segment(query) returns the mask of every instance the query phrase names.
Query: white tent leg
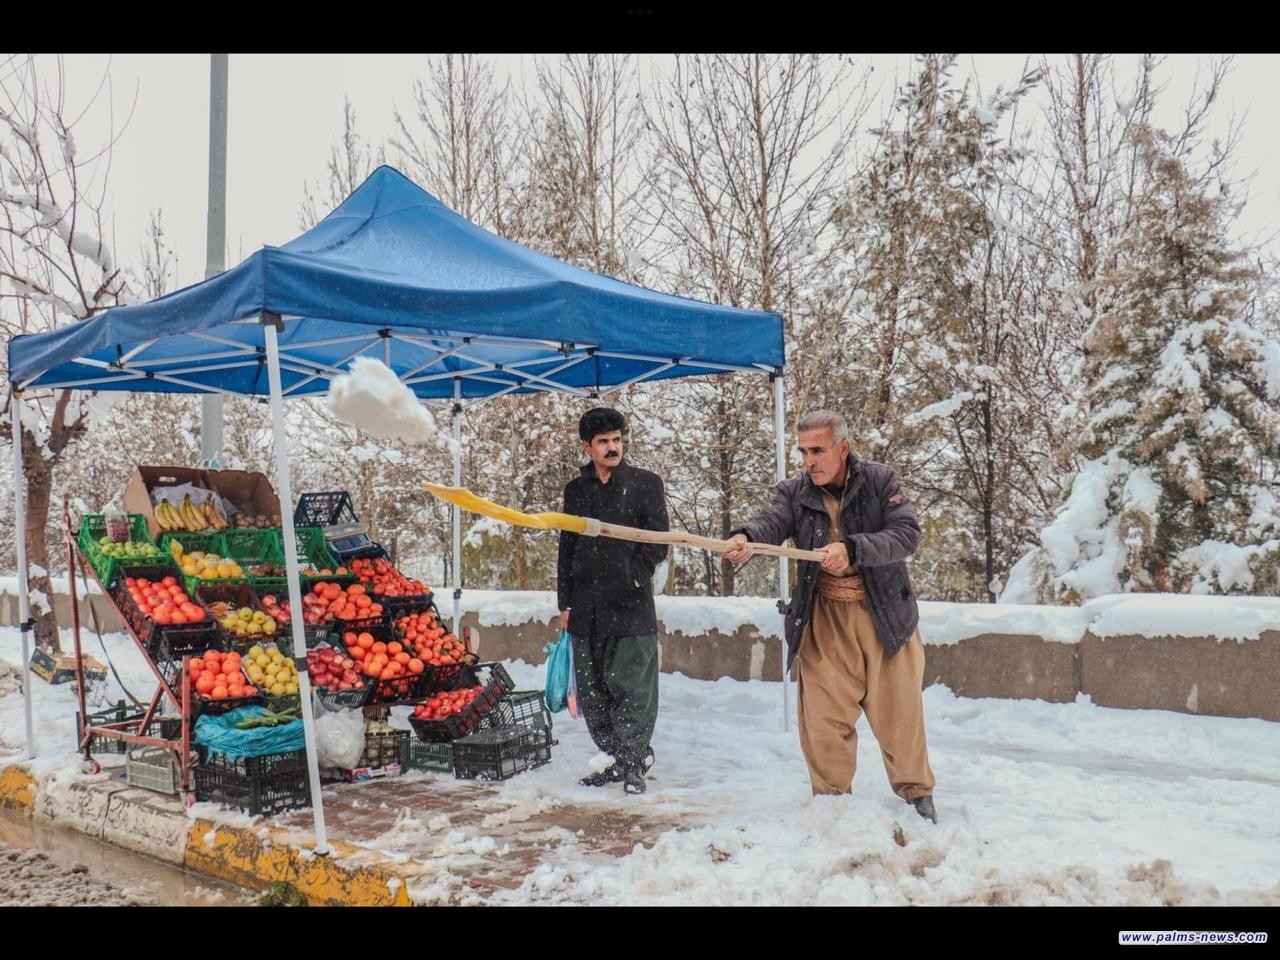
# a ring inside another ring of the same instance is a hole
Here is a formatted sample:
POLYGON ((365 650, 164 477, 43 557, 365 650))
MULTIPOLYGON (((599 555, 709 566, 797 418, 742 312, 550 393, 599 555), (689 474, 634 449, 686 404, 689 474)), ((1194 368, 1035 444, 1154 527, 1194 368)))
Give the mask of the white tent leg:
POLYGON ((299 690, 312 801, 316 855, 329 854, 327 840, 317 754, 314 718, 312 710, 311 685, 306 665, 306 650, 297 545, 293 516, 293 497, 283 407, 276 322, 280 322, 278 317, 263 316, 263 322, 267 359, 279 491, 290 608, 293 614, 290 619, 293 645, 299 680, 299 690))
MULTIPOLYGON (((461 641, 460 620, 460 609, 461 531, 461 512, 459 507, 455 505, 452 512, 452 586, 453 590, 452 607, 452 633, 461 641)), ((454 441, 453 458, 453 486, 461 487, 461 380, 454 379, 454 403, 452 415, 452 436, 454 441)))
POLYGON ((22 402, 21 392, 15 389, 12 394, 11 413, 13 431, 15 512, 17 553, 18 607, 21 640, 26 741, 28 759, 36 756, 32 716, 32 690, 30 666, 30 641, 32 632, 26 547, 26 528, 25 503, 26 485, 22 453, 22 402))
MULTIPOLYGON (((775 412, 775 432, 776 476, 779 483, 786 478, 786 449, 784 392, 783 377, 779 372, 772 377, 775 412)), ((790 723, 789 691, 787 673, 787 648, 785 640, 785 614, 784 623, 782 651, 782 666, 783 714, 784 730, 788 730, 790 723)), ((788 599, 790 591, 788 560, 779 556, 779 597, 784 604, 788 599)))

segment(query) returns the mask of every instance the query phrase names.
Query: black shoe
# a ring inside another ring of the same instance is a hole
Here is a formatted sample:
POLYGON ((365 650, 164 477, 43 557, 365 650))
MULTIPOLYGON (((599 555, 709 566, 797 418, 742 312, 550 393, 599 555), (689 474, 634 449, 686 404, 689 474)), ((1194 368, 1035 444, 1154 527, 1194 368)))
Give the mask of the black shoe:
POLYGON ((584 777, 579 780, 580 785, 594 787, 600 787, 612 783, 621 781, 625 778, 621 765, 615 762, 607 768, 584 777))
POLYGON ((624 792, 628 794, 643 794, 646 790, 646 784, 644 778, 643 770, 633 767, 628 767, 625 771, 623 776, 624 792))
POLYGON ((922 796, 909 801, 914 806, 921 817, 929 820, 936 824, 937 822, 937 817, 933 801, 931 796, 922 796))

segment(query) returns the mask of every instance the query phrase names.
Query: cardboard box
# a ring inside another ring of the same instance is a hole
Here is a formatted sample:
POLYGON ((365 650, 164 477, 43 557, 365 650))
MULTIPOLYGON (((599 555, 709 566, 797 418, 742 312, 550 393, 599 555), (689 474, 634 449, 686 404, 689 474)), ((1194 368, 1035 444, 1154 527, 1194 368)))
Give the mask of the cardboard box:
POLYGON ((320 771, 327 779, 345 782, 358 782, 389 778, 401 775, 403 771, 400 764, 389 764, 378 768, 362 767, 349 770, 344 770, 336 768, 325 768, 320 771))
POLYGON ((139 465, 134 472, 124 494, 124 504, 127 512, 141 514, 146 518, 149 535, 157 541, 164 531, 155 519, 151 491, 159 487, 175 486, 188 483, 200 488, 211 489, 208 471, 198 468, 139 465))
MULTIPOLYGON (((262 515, 273 519, 281 513, 279 498, 265 475, 257 471, 220 470, 207 472, 209 486, 220 496, 225 504, 249 515, 262 515)), ((228 516, 234 522, 236 516, 229 511, 228 516)), ((280 525, 273 522, 271 526, 280 525)))
MULTIPOLYGON (((72 682, 76 675, 75 670, 76 658, 72 655, 60 655, 56 658, 39 648, 33 652, 30 665, 32 672, 54 685, 72 682)), ((88 655, 83 655, 82 662, 87 680, 104 680, 107 675, 107 667, 88 655)))

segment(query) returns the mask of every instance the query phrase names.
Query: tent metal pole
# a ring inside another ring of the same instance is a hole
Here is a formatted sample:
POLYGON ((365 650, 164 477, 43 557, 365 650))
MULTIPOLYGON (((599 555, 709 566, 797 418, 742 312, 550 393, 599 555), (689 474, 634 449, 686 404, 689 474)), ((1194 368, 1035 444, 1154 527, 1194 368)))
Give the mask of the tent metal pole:
MULTIPOLYGON (((779 483, 786 479, 786 466, 785 403, 783 378, 780 371, 771 375, 774 397, 775 425, 776 478, 779 483)), ((787 645, 785 641, 785 620, 786 614, 782 614, 784 621, 782 652, 783 730, 789 730, 790 723, 789 691, 787 673, 787 645)), ((786 558, 778 557, 780 610, 788 600, 790 591, 788 562, 786 558)))
MULTIPOLYGON (((17 555, 18 609, 21 638, 26 743, 28 759, 36 756, 32 716, 32 688, 30 666, 30 642, 34 624, 31 617, 26 546, 26 486, 22 450, 22 412, 23 404, 21 390, 12 391, 11 412, 13 435, 14 468, 13 483, 14 488, 17 555)), ((73 576, 73 571, 68 570, 68 577, 73 576)))
POLYGON ((291 615, 290 619, 294 657, 297 669, 316 842, 315 853, 321 855, 329 854, 320 781, 310 679, 306 663, 306 650, 297 545, 293 513, 290 467, 284 416, 279 358, 277 325, 284 326, 279 316, 264 313, 262 319, 267 358, 271 408, 277 466, 277 483, 282 506, 281 513, 291 615))
MULTIPOLYGON (((452 515, 452 553, 453 557, 452 574, 452 630, 456 638, 461 639, 460 627, 461 567, 461 512, 459 507, 455 504, 452 515)), ((461 402, 461 379, 454 378, 454 401, 452 409, 453 467, 453 482, 455 487, 461 487, 461 420, 463 408, 461 402)))

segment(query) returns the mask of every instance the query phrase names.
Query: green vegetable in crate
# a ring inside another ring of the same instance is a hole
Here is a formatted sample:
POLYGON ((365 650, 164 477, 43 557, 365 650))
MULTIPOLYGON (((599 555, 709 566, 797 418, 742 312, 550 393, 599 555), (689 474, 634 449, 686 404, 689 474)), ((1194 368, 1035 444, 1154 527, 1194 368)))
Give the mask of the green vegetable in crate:
POLYGON ((110 536, 104 536, 98 540, 99 550, 106 556, 118 559, 148 559, 160 556, 160 550, 152 543, 134 541, 130 540, 122 543, 113 541, 110 536))
POLYGON ((298 719, 296 713, 292 708, 281 712, 274 711, 269 708, 264 708, 260 714, 239 721, 234 725, 239 729, 250 729, 263 726, 272 727, 298 719))

